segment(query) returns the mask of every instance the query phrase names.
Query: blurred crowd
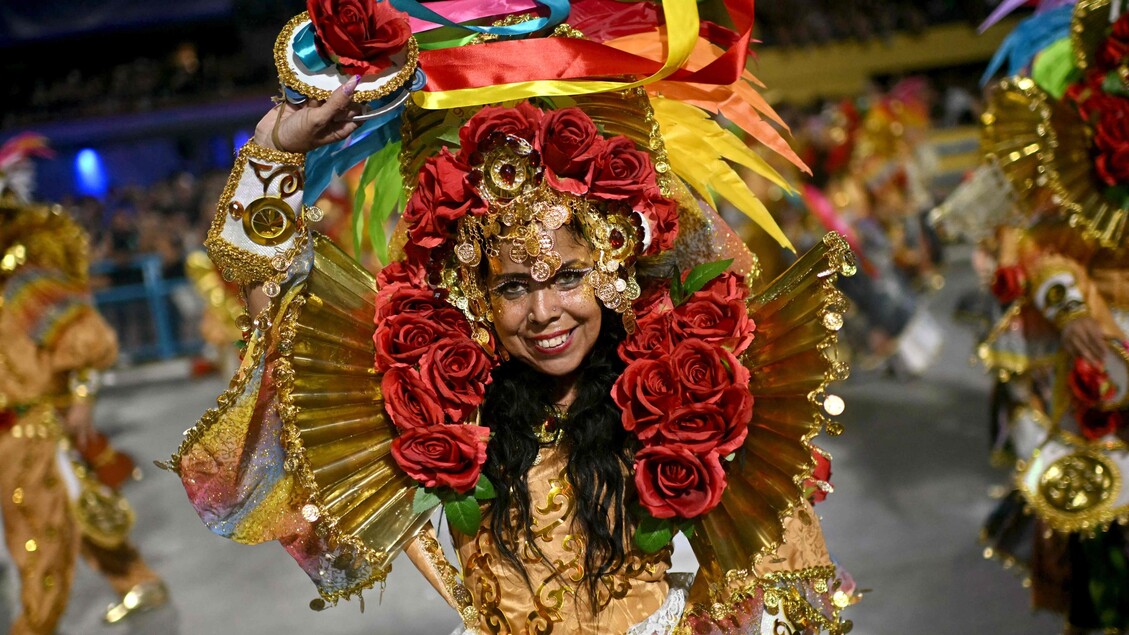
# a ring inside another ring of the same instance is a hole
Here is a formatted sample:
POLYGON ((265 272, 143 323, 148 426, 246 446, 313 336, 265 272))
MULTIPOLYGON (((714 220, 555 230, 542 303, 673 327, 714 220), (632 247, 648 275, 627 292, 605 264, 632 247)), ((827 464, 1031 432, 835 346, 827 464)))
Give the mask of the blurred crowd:
POLYGON ((113 189, 104 200, 89 196, 67 198, 61 202, 90 234, 91 262, 103 263, 102 268, 110 270, 110 276, 103 284, 123 282, 124 273, 114 271, 114 267, 126 267, 138 254, 152 254, 160 256, 164 277, 182 277, 184 257, 193 250, 200 249, 226 178, 226 172, 214 171, 197 176, 187 172, 179 172, 148 187, 130 186, 113 189))
POLYGON ((98 32, 82 35, 63 51, 53 40, 21 42, 9 47, 0 67, 8 81, 0 90, 6 106, 0 113, 0 128, 20 127, 75 118, 128 114, 172 107, 221 102, 240 96, 269 94, 277 85, 271 52, 278 25, 293 16, 296 4, 290 0, 235 0, 235 20, 207 20, 169 26, 156 25, 136 32, 98 32), (42 72, 54 62, 68 71, 60 73, 42 72), (69 55, 68 51, 98 51, 98 55, 69 55))

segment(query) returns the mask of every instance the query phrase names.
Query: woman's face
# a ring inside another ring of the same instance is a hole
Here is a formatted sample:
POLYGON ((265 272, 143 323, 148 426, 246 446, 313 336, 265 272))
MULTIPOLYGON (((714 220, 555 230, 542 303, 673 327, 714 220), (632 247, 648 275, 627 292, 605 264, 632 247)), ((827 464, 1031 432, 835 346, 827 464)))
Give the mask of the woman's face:
POLYGON ((508 256, 508 245, 503 242, 501 258, 490 258, 487 283, 496 331, 501 344, 512 357, 517 358, 541 373, 556 377, 565 377, 576 371, 593 348, 601 328, 601 308, 585 277, 594 265, 591 248, 564 227, 552 233, 563 264, 554 276, 543 283, 532 280, 528 265, 515 263, 508 256))

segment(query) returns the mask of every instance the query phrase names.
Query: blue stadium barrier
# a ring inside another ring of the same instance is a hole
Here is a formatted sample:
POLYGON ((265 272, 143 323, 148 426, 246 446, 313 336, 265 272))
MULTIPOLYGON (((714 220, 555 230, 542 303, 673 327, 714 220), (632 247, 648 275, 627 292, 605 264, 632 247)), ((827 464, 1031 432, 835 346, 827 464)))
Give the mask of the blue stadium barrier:
MULTIPOLYGON (((140 271, 140 282, 114 285, 94 291, 94 300, 97 307, 118 334, 122 355, 128 361, 165 360, 198 352, 202 343, 198 336, 182 337, 177 328, 176 311, 170 301, 172 293, 178 288, 189 284, 185 277, 164 278, 161 258, 154 254, 142 254, 123 265, 107 261, 92 264, 91 276, 107 276, 134 271, 140 271)), ((199 333, 197 329, 192 329, 193 334, 199 333)))

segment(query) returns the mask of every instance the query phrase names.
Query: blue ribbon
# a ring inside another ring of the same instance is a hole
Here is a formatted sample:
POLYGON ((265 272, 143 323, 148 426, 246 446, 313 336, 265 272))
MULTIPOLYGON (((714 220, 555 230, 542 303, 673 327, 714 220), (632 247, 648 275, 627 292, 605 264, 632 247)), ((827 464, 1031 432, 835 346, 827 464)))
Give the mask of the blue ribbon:
MULTIPOLYGON (((303 203, 307 205, 313 205, 328 186, 333 176, 341 174, 393 141, 400 139, 400 124, 404 105, 401 104, 377 117, 367 120, 346 139, 316 149, 307 153, 305 169, 306 175, 303 203)), ((372 104, 391 103, 399 93, 372 104)))
POLYGON ((1017 75, 1029 66, 1040 51, 1058 40, 1069 36, 1073 9, 1071 4, 1033 15, 1021 22, 1012 33, 1008 35, 994 55, 981 79, 981 86, 986 85, 994 74, 1007 62, 1008 66, 1008 75, 1017 75))
POLYGON ((516 25, 504 26, 482 27, 457 23, 450 20, 423 5, 416 0, 388 0, 397 9, 406 13, 412 17, 445 26, 458 28, 476 32, 503 36, 522 35, 532 33, 561 23, 568 17, 571 6, 569 0, 535 0, 537 4, 547 7, 550 12, 550 16, 537 18, 516 25))
POLYGON ((294 52, 298 59, 312 72, 319 72, 331 66, 331 62, 322 57, 317 48, 315 38, 315 32, 312 22, 308 22, 299 29, 293 42, 294 52))

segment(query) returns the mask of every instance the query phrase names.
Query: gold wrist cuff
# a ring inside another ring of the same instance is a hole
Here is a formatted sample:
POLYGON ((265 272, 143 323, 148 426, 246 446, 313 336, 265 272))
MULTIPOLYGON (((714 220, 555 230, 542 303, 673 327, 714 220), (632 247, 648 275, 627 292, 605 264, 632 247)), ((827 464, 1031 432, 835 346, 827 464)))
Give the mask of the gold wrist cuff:
POLYGON ((293 153, 265 147, 257 144, 252 137, 240 150, 237 158, 237 162, 252 158, 268 161, 273 163, 291 165, 304 167, 305 158, 305 154, 299 153, 293 153))

